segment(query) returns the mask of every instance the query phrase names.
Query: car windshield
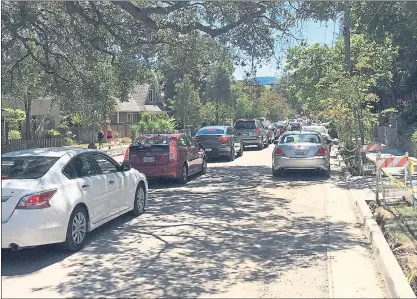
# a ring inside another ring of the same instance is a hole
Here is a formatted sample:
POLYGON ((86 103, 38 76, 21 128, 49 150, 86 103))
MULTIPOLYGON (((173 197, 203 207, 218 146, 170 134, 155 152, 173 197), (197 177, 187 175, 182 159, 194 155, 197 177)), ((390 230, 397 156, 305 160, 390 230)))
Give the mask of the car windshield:
POLYGON ((222 129, 218 128, 203 128, 199 130, 196 135, 198 136, 201 135, 222 135, 226 132, 222 129))
POLYGON ((235 125, 235 129, 254 129, 256 128, 255 123, 254 121, 237 121, 235 125))
POLYGON ((321 143, 320 138, 315 134, 288 134, 290 135, 286 135, 281 138, 280 143, 298 143, 302 142, 313 143, 321 143))
POLYGON ((2 157, 1 162, 1 172, 2 170, 1 179, 37 179, 43 177, 55 163, 59 158, 55 157, 35 156, 21 156, 19 157, 2 157))
POLYGON ((320 126, 306 126, 308 127, 303 127, 302 131, 307 131, 318 132, 322 134, 326 134, 326 131, 324 127, 320 126))

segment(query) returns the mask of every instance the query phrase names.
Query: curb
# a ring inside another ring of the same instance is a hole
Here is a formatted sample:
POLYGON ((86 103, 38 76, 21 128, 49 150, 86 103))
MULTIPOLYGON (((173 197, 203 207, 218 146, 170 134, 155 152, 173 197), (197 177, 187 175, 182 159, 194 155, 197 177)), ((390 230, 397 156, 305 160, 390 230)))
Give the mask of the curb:
POLYGON ((364 231, 371 243, 372 249, 380 268, 383 277, 387 285, 391 298, 416 298, 416 297, 403 272, 388 244, 379 226, 375 220, 373 215, 364 199, 354 199, 364 231))

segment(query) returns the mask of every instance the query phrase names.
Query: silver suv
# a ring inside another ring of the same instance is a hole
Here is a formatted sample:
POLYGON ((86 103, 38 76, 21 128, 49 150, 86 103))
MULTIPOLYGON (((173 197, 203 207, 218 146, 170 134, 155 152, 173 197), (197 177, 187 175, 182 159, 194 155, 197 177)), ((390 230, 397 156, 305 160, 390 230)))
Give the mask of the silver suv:
POLYGON ((268 146, 269 142, 269 137, 266 129, 260 120, 256 119, 238 119, 235 123, 234 127, 244 146, 257 145, 260 150, 268 146))

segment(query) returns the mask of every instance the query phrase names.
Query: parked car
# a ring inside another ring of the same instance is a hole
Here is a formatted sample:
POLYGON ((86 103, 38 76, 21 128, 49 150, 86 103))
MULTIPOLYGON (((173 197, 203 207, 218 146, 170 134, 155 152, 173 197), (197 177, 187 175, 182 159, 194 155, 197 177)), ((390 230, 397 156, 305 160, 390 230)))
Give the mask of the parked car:
POLYGON ((268 134, 270 143, 272 143, 279 138, 280 134, 280 130, 278 129, 274 123, 271 123, 267 125, 268 134))
POLYGON ((234 127, 244 146, 257 145, 258 149, 262 149, 268 146, 268 136, 267 131, 261 121, 257 119, 238 119, 235 123, 234 127))
POLYGON ((272 156, 272 172, 274 176, 280 176, 285 169, 310 169, 322 171, 326 176, 330 176, 330 153, 328 145, 319 133, 313 132, 298 132, 290 131, 284 133, 279 140, 274 149, 272 156))
POLYGON ((289 130, 292 131, 300 131, 302 127, 300 123, 296 120, 294 120, 289 122, 289 130))
POLYGON ((148 178, 163 177, 172 178, 176 179, 179 183, 184 184, 188 181, 188 177, 198 173, 205 174, 207 169, 207 159, 203 148, 191 137, 183 133, 177 134, 152 134, 139 137, 130 145, 125 154, 124 160, 130 163, 134 169, 136 169, 145 174, 148 178))
POLYGON ((284 133, 287 129, 287 128, 289 125, 290 124, 286 121, 278 121, 275 125, 279 128, 280 134, 280 135, 284 133))
POLYGON ((10 152, 2 155, 2 248, 10 248, 17 250, 21 248, 54 243, 63 243, 68 250, 77 251, 85 244, 87 234, 105 223, 129 211, 138 216, 144 212, 148 195, 148 185, 145 175, 136 170, 131 168, 130 164, 120 164, 101 151, 97 150, 74 148, 44 148, 10 152))
POLYGON ((331 138, 326 127, 322 125, 317 125, 315 126, 306 126, 302 128, 302 131, 316 132, 320 134, 326 140, 324 141, 331 140, 331 138))
POLYGON ((207 158, 218 157, 227 157, 228 161, 233 161, 236 155, 239 157, 243 155, 243 144, 240 138, 236 133, 233 127, 229 126, 207 126, 209 127, 204 127, 199 130, 196 135, 195 138, 198 144, 204 148, 207 158))

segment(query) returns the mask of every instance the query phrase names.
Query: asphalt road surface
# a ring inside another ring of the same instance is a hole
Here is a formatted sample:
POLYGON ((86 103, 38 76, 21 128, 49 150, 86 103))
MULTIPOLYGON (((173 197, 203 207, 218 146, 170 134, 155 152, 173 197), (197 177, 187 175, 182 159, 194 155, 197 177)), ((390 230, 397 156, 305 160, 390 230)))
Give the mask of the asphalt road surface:
POLYGON ((61 252, 54 246, 46 246, 14 252, 2 250, 2 297, 144 297, 222 297, 251 297, 310 297, 379 298, 388 297, 385 285, 379 274, 368 243, 358 223, 352 200, 335 166, 330 180, 309 172, 290 172, 277 180, 270 175, 272 146, 261 151, 249 150, 233 162, 212 162, 206 175, 193 178, 186 186, 180 187, 162 182, 156 183, 151 187, 147 213, 136 219, 126 215, 107 224, 92 233, 88 245, 81 251, 71 255, 61 252))

